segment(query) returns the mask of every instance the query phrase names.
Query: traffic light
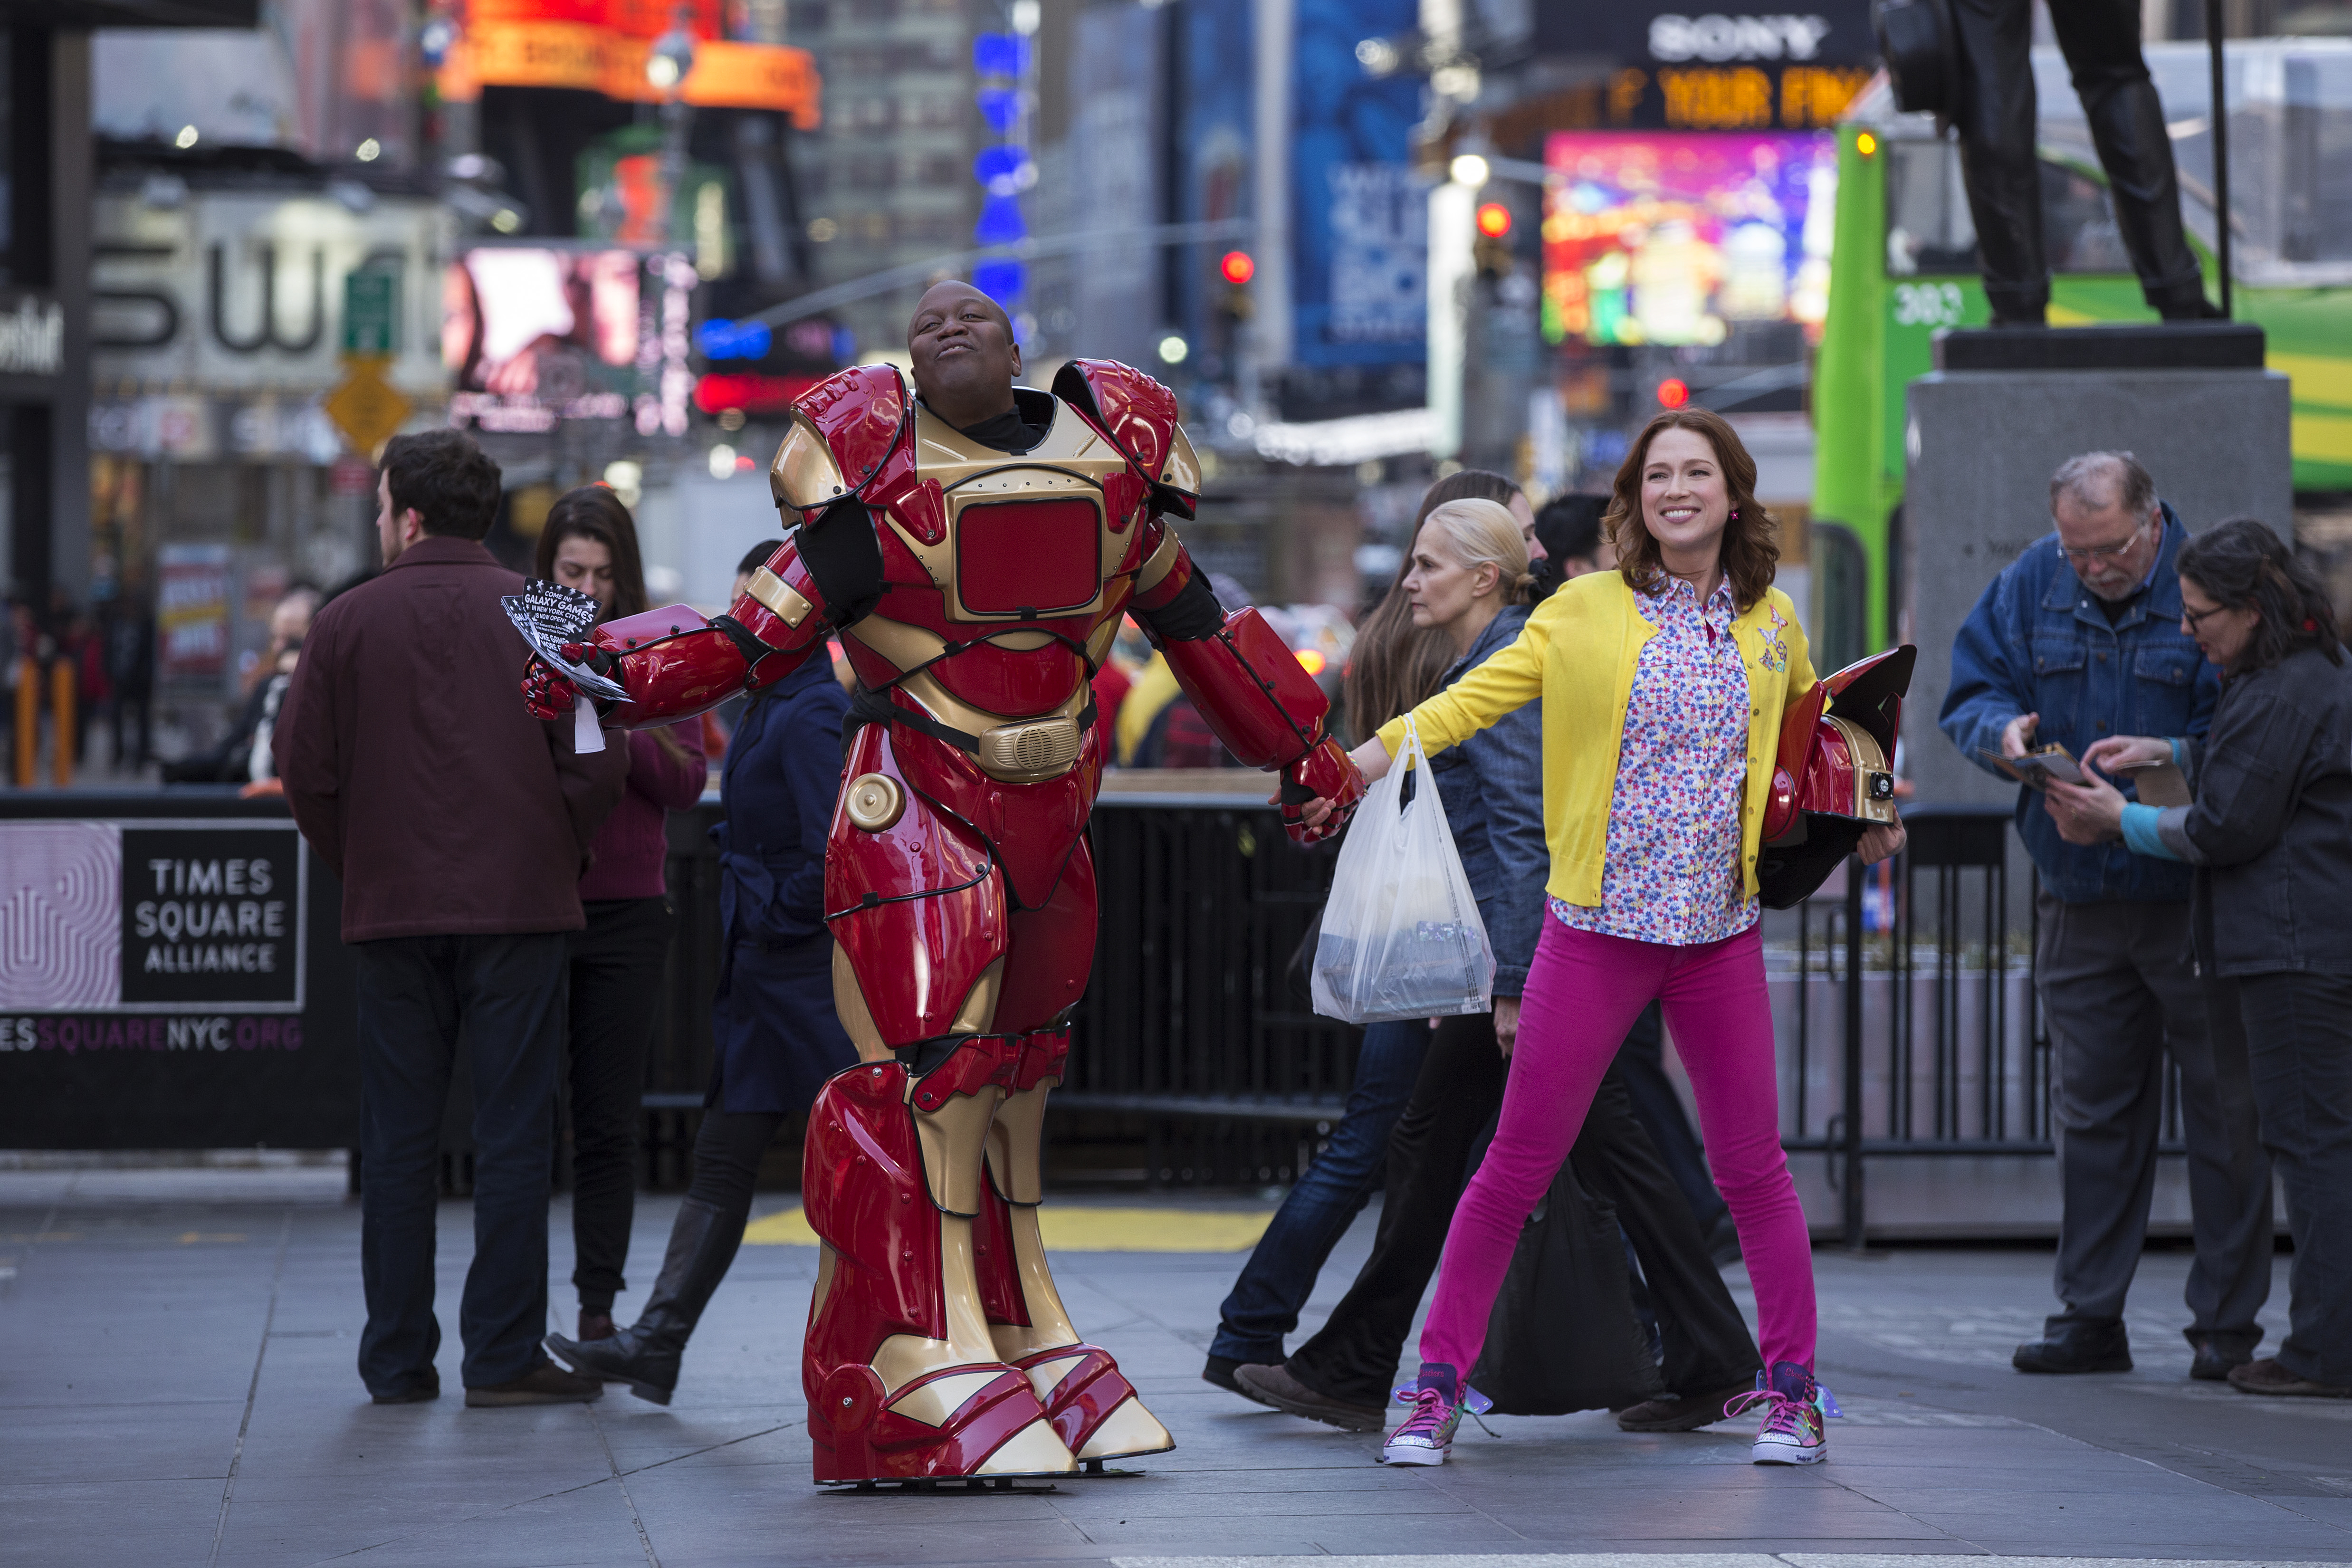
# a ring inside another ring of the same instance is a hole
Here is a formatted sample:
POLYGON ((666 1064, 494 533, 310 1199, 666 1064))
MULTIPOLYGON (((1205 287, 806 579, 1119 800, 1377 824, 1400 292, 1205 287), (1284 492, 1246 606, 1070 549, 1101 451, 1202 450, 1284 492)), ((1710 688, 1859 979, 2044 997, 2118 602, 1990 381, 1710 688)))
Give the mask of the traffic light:
POLYGON ((1509 237, 1514 226, 1514 216, 1508 205, 1499 202, 1486 202, 1476 207, 1474 219, 1476 235, 1473 247, 1474 263, 1481 276, 1493 279, 1509 276, 1515 265, 1509 237))
POLYGON ((1219 259, 1217 268, 1219 276, 1226 287, 1219 304, 1220 310, 1235 321, 1248 321, 1254 316, 1255 304, 1247 287, 1255 274, 1255 262, 1249 252, 1236 249, 1224 253, 1219 259))

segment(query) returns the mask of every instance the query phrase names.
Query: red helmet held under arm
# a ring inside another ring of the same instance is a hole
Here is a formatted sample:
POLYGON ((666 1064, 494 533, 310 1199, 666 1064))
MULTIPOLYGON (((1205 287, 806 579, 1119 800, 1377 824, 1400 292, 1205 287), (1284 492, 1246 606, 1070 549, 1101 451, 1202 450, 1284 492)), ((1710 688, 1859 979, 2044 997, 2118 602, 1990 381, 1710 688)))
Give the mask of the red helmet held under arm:
POLYGON ((1786 710, 1764 817, 1758 874, 1761 901, 1767 908, 1789 909, 1811 894, 1874 825, 1896 821, 1892 759, 1899 729, 1901 706, 1915 663, 1916 647, 1906 645, 1865 658, 1821 679, 1786 710))

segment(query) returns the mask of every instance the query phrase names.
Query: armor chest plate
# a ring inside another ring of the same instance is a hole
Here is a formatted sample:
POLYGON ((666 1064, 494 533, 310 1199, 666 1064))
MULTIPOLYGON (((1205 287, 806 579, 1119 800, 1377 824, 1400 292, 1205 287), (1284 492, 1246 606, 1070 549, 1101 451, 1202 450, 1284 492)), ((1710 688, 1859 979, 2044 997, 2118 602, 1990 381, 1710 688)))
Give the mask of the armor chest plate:
POLYGON ((942 620, 961 627, 1100 616, 1106 608, 1106 586, 1128 563, 1143 497, 1123 456, 1066 405, 1056 403, 1055 422, 1038 447, 1018 457, 973 442, 919 405, 913 435, 916 460, 916 505, 885 509, 887 525, 940 592, 942 620), (918 511, 938 521, 929 530, 913 524, 918 511))
POLYGON ((1121 454, 1069 405, 1056 402, 1054 424, 1037 447, 1016 457, 972 441, 918 405, 912 472, 876 510, 887 588, 875 610, 845 630, 845 648, 868 689, 893 688, 935 719, 982 738, 979 763, 990 774, 1007 783, 1058 775, 1075 762, 1090 662, 1103 658, 1131 591, 1148 491, 1121 454))

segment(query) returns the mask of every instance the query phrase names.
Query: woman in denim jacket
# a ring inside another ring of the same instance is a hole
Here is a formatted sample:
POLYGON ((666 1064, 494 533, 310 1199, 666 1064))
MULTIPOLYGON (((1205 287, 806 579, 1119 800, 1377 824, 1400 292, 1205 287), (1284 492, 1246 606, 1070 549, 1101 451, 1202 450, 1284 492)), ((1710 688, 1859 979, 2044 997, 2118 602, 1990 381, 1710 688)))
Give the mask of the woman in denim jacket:
POLYGON ((2274 1355, 2231 1368, 2229 1383, 2250 1394, 2352 1397, 2352 677, 2327 594, 2317 574, 2263 522, 2240 518, 2188 542, 2178 556, 2183 625, 2224 679, 2207 739, 2118 736, 2091 745, 2084 760, 2108 773, 2175 762, 2193 776, 2194 801, 2184 807, 2129 803, 2105 781, 2053 788, 2074 819, 2066 833, 2077 844, 2120 838, 2134 852, 2193 867, 2192 929, 2215 1048, 2248 1055, 2263 1138, 2283 1183, 2294 1242, 2289 1334, 2274 1355))
MULTIPOLYGON (((1241 1365, 1281 1363, 1286 1342, 1329 1254, 1371 1195, 1392 1131, 1404 1110, 1432 1034, 1420 1020, 1369 1025, 1357 1053, 1345 1113, 1285 1200, 1226 1295, 1202 1370, 1203 1380, 1264 1404, 1265 1397, 1236 1381, 1241 1365)), ((1359 626, 1345 676, 1345 708, 1358 738, 1434 692, 1461 650, 1443 636, 1412 620, 1402 569, 1380 604, 1359 626)), ((1423 495, 1405 549, 1411 555, 1431 514, 1443 504, 1476 498, 1503 506, 1524 534, 1532 528, 1533 513, 1518 486, 1498 473, 1465 468, 1435 481, 1423 495)))

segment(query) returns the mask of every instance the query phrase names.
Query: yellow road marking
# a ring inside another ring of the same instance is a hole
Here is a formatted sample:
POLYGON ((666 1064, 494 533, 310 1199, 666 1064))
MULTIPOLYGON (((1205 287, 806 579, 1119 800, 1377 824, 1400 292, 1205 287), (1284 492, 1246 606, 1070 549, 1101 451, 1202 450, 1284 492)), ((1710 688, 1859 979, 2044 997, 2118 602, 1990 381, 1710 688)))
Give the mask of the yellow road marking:
MULTIPOLYGON (((1272 1218, 1273 1210, 1234 1211, 1059 1205, 1048 1203, 1039 1209, 1042 1237, 1048 1249, 1061 1251, 1147 1252, 1237 1252, 1255 1246, 1272 1218)), ((756 1245, 814 1246, 819 1241, 798 1205, 753 1220, 745 1232, 745 1242, 756 1245)))

